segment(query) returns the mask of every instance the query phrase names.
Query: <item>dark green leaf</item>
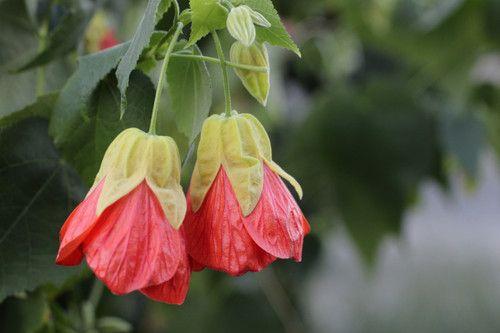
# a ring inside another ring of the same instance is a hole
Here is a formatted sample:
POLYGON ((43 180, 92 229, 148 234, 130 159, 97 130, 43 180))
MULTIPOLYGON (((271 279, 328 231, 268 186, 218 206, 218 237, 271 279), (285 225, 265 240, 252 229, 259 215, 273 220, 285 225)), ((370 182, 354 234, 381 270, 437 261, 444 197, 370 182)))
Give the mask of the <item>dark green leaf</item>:
POLYGON ((43 283, 61 284, 70 276, 79 272, 81 267, 62 267, 54 264, 59 244, 59 229, 76 204, 82 200, 87 190, 75 173, 61 158, 47 132, 48 120, 30 118, 0 131, 0 301, 9 295, 26 290, 32 290, 43 283))
POLYGON ((19 69, 19 71, 23 71, 27 69, 47 64, 55 59, 63 56, 75 49, 84 34, 88 19, 88 15, 83 9, 78 9, 68 12, 54 31, 49 36, 47 47, 26 64, 19 69))
POLYGON ((99 84, 91 96, 89 101, 82 106, 75 103, 62 107, 58 104, 52 118, 51 133, 66 160, 72 165, 88 185, 92 184, 106 150, 113 139, 123 130, 130 127, 135 127, 146 130, 149 124, 155 92, 154 86, 148 77, 139 71, 133 71, 130 77, 130 84, 127 94, 128 103, 126 115, 120 119, 120 94, 116 86, 114 75, 110 74, 99 84))
MULTIPOLYGON (((35 69, 30 70, 20 73, 13 73, 14 70, 24 64, 36 54, 38 43, 24 9, 24 2, 16 0, 0 3, 0 107, 0 117, 6 116, 13 112, 21 109, 28 105, 35 103, 36 99, 36 84, 37 78, 35 69)), ((60 90, 73 70, 73 66, 62 60, 58 60, 46 66, 46 72, 51 74, 46 76, 45 85, 45 92, 60 90)))
POLYGON ((84 118, 90 118, 87 114, 89 98, 91 94, 95 89, 100 81, 116 66, 121 58, 128 49, 129 43, 126 43, 91 55, 85 56, 80 58, 80 65, 78 69, 69 80, 61 92, 60 97, 55 107, 54 114, 51 120, 50 129, 50 134, 54 137, 57 147, 63 144, 67 140, 67 136, 72 134, 67 132, 66 128, 71 128, 75 126, 74 122, 79 123, 80 118, 75 117, 75 113, 84 118))
POLYGON ((275 10, 271 0, 245 0, 245 4, 254 10, 260 13, 271 23, 271 27, 267 28, 256 26, 257 38, 270 44, 275 45, 289 49, 294 52, 300 57, 301 55, 299 50, 285 29, 276 10, 275 10))
MULTIPOLYGON (((188 137, 188 145, 194 140, 201 130, 201 127, 209 112, 211 104, 211 81, 209 73, 204 62, 182 58, 172 58, 167 69, 167 78, 172 106, 174 113, 178 129, 188 137)), ((191 49, 193 54, 197 55, 201 55, 200 50, 194 45, 191 49)), ((184 41, 179 44, 181 48, 185 46, 186 42, 184 41)))
POLYGON ((126 96, 126 91, 129 84, 129 78, 132 71, 136 68, 137 62, 143 50, 149 43, 158 15, 161 15, 161 10, 165 10, 168 9, 167 2, 158 0, 150 0, 137 30, 125 55, 121 61, 117 69, 116 74, 121 95, 120 113, 122 118, 126 108, 127 101, 126 96))
POLYGON ((0 332, 37 332, 42 326, 48 318, 49 312, 49 305, 47 300, 39 290, 37 293, 24 294, 18 297, 10 297, 5 302, 0 305, 0 332))
POLYGON ((225 27, 228 13, 227 9, 221 6, 217 0, 190 0, 190 6, 192 13, 192 22, 190 38, 188 45, 192 45, 212 31, 223 28, 225 27))
POLYGON ((20 110, 0 119, 0 128, 8 126, 18 122, 27 118, 34 117, 50 118, 51 115, 58 97, 59 97, 59 92, 55 92, 50 94, 44 95, 38 98, 36 102, 20 110))

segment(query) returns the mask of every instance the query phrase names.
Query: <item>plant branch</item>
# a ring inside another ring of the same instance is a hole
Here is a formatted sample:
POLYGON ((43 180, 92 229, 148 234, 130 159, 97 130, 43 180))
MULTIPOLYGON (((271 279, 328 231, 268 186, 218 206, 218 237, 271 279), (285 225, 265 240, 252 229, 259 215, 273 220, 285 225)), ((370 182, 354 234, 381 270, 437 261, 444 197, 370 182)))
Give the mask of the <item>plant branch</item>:
POLYGON ((164 59, 161 70, 159 79, 158 81, 151 119, 149 134, 156 135, 156 125, 159 106, 162 89, 167 68, 169 60, 176 42, 182 30, 183 26, 182 22, 178 22, 172 39, 169 45, 166 53, 164 59))
MULTIPOLYGON (((184 58, 208 62, 220 64, 220 59, 206 56, 196 55, 177 53, 172 53, 171 57, 182 58, 184 58)), ((262 73, 267 73, 267 68, 265 67, 249 65, 241 64, 236 63, 228 61, 225 61, 226 65, 237 68, 245 70, 257 72, 262 73)))

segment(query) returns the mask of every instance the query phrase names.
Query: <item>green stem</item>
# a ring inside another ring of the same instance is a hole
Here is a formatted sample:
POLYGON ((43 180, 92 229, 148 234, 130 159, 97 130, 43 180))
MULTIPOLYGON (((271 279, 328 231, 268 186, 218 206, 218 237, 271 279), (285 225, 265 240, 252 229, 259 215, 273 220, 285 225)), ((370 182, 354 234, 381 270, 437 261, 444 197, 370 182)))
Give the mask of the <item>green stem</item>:
MULTIPOLYGON (((206 56, 186 54, 176 53, 172 53, 171 57, 182 58, 204 61, 214 63, 220 64, 220 59, 215 58, 206 56)), ((249 65, 241 64, 236 63, 228 61, 225 61, 226 65, 233 67, 238 68, 245 70, 257 72, 262 73, 267 73, 267 68, 265 67, 249 65)))
POLYGON ((223 78, 225 97, 225 116, 230 118, 231 114, 231 103, 229 83, 227 73, 226 62, 224 59, 224 57, 221 44, 218 36, 216 31, 212 31, 212 34, 216 47, 220 61, 220 62, 223 78))
POLYGON ((179 5, 177 1, 178 0, 174 0, 173 2, 175 9, 175 13, 174 22, 178 22, 179 18, 180 10, 179 5))
MULTIPOLYGON (((49 25, 52 7, 52 1, 48 1, 47 6, 46 13, 39 31, 39 40, 38 53, 40 53, 46 49, 48 40, 49 30, 49 25)), ((36 97, 40 96, 44 94, 45 76, 45 66, 41 66, 37 68, 36 89, 36 97)))
POLYGON ((98 305, 104 290, 104 283, 98 278, 96 276, 89 296, 89 302, 93 305, 94 309, 96 309, 98 305))
POLYGON ((167 68, 170 56, 172 52, 176 42, 182 30, 183 26, 182 22, 178 22, 175 32, 169 45, 166 53, 164 59, 161 70, 156 92, 153 108, 150 126, 149 134, 154 135, 156 134, 156 125, 159 106, 163 83, 167 68))

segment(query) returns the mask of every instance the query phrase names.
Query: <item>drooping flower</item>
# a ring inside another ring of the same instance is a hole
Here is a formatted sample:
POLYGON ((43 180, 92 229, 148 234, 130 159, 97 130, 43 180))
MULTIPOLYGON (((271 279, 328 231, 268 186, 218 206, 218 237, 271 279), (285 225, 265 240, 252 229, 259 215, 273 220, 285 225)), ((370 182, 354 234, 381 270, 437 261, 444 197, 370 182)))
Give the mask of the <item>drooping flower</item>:
POLYGON ((289 181, 301 197, 302 192, 299 184, 272 160, 270 143, 266 132, 256 118, 248 114, 239 114, 234 110, 231 116, 215 115, 207 119, 203 126, 198 151, 198 155, 187 197, 187 213, 183 224, 186 234, 188 254, 201 266, 223 271, 234 276, 241 275, 248 271, 260 271, 277 258, 292 258, 297 261, 301 260, 303 238, 310 230, 309 225, 293 197, 279 176, 289 181))
POLYGON ((116 35, 115 31, 110 23, 107 15, 104 10, 98 10, 92 18, 85 33, 84 40, 85 49, 89 53, 94 53, 114 46, 120 43, 116 35))
POLYGON ((168 137, 149 135, 135 128, 131 128, 124 131, 113 141, 107 150, 94 183, 86 198, 73 212, 65 222, 60 232, 60 246, 56 261, 59 265, 78 265, 85 256, 89 266, 100 279, 116 294, 124 294, 138 289, 151 298, 169 303, 181 304, 185 297, 191 273, 191 265, 185 247, 184 232, 180 227, 186 211, 186 202, 180 184, 180 165, 178 149, 174 141, 168 137))

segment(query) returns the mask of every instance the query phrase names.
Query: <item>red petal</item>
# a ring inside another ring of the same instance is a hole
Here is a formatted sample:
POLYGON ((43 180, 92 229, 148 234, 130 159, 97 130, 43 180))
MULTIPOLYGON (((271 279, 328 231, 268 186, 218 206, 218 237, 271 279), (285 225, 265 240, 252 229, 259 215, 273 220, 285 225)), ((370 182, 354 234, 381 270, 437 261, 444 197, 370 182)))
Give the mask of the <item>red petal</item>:
POLYGON ((180 235, 180 246, 181 256, 177 270, 171 279, 161 284, 141 289, 140 291, 149 297, 155 300, 171 304, 181 304, 184 302, 188 288, 191 272, 191 266, 190 259, 186 251, 186 245, 184 233, 182 225, 178 232, 180 235))
POLYGON ((206 267, 195 260, 191 257, 190 258, 191 266, 191 270, 196 272, 199 271, 203 270, 206 267))
POLYGON ((264 163, 263 165, 264 173, 264 181, 262 194, 257 205, 250 215, 244 218, 244 224, 246 229, 253 239, 262 249, 279 258, 293 258, 297 261, 301 260, 303 237, 311 230, 308 223, 290 192, 279 176, 274 172, 264 163))
POLYGON ((96 215, 96 210, 97 202, 101 193, 104 182, 104 178, 89 196, 73 211, 64 224, 60 232, 60 240, 61 242, 58 254, 55 263, 62 265, 78 265, 83 258, 83 254, 81 246, 85 238, 95 225, 98 219, 96 215))
POLYGON ((172 278, 178 266, 180 257, 180 244, 178 232, 169 223, 156 196, 145 180, 135 188, 135 189, 106 209, 99 219, 99 223, 89 236, 84 243, 84 250, 89 266, 100 279, 104 281, 110 290, 117 294, 123 294, 138 289, 160 284, 172 278), (109 214, 105 214, 108 210, 109 214))
POLYGON ((248 271, 259 271, 276 259, 258 247, 244 228, 242 212, 226 173, 221 167, 199 210, 195 214, 192 209, 189 190, 187 196, 187 214, 183 223, 186 234, 188 252, 199 264, 216 270, 220 270, 234 276, 242 275, 248 271))

